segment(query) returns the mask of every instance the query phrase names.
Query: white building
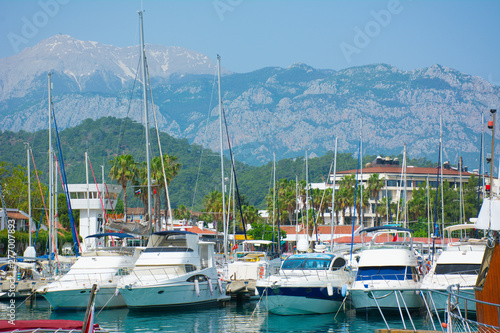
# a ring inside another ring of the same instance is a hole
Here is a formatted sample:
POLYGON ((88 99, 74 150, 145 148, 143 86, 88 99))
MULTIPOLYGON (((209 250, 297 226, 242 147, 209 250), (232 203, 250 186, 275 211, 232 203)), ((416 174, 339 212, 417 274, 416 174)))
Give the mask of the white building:
POLYGON ((103 228, 105 223, 104 210, 110 210, 116 207, 118 195, 121 191, 121 186, 105 184, 105 187, 101 184, 88 184, 68 184, 68 189, 70 194, 70 198, 72 209, 80 211, 80 226, 79 235, 84 239, 89 235, 104 232, 103 228))

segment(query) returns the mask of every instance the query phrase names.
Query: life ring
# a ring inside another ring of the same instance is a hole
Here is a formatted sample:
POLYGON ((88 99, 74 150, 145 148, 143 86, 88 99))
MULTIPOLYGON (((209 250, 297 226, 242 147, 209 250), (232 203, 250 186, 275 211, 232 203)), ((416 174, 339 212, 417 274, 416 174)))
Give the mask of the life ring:
POLYGON ((264 267, 262 266, 260 266, 259 271, 259 277, 261 280, 264 276, 264 267))

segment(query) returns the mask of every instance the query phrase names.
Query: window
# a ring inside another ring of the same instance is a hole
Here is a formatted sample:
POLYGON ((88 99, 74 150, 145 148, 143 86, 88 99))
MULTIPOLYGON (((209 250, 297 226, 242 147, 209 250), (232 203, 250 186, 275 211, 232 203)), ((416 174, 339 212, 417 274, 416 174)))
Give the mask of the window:
POLYGON ((469 274, 473 275, 478 274, 481 265, 479 264, 438 264, 435 270, 435 274, 443 275, 446 274, 469 274))
POLYGON ((381 267, 359 267, 356 279, 357 281, 374 280, 408 280, 412 279, 412 272, 410 267, 400 266, 385 266, 381 267))
POLYGON ((398 186, 398 181, 394 180, 387 180, 387 186, 391 186, 394 187, 398 186))

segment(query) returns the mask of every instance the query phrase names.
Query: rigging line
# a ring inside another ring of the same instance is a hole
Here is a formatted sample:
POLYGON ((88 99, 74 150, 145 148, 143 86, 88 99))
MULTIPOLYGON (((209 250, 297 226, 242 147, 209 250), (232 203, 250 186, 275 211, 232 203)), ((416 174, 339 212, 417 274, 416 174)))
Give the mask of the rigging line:
MULTIPOLYGON (((66 184, 63 179, 62 173, 61 172, 60 163, 56 163, 58 162, 57 156, 54 152, 54 156, 59 174, 61 182, 63 185, 64 188, 66 184)), ((79 239, 79 237, 76 237, 79 249, 81 250, 81 245, 79 239)), ((68 200, 68 198, 65 199, 68 200)))
MULTIPOLYGON (((329 174, 330 176, 333 166, 334 162, 334 158, 335 154, 332 156, 332 160, 331 163, 327 177, 326 177, 324 182, 325 186, 325 191, 324 189, 323 193, 318 210, 320 212, 322 211, 322 207, 324 200, 326 192, 326 186, 328 182, 329 174)), ((333 219, 332 220, 333 222, 333 219)))
MULTIPOLYGON (((99 190, 98 186, 93 169, 91 162, 89 157, 87 157, 92 174, 96 187, 100 201, 104 216, 106 224, 108 223, 108 219, 107 216, 103 202, 101 194, 99 190)), ((104 232, 104 223, 103 221, 102 229, 104 232)), ((114 245, 114 240, 113 242, 113 247, 114 245)))
MULTIPOLYGON (((149 71, 149 67, 146 62, 146 69, 148 80, 152 106, 155 125, 158 143, 161 163, 162 165, 162 169, 164 180, 166 198, 168 205, 169 216, 171 224, 173 229, 173 219, 171 205, 168 188, 168 184, 166 176, 164 160, 162 151, 160 138, 157 120, 156 111, 154 103, 150 78, 149 71)), ((154 215, 161 215, 161 208, 159 211, 154 215)), ((160 198, 161 200, 161 194, 159 194, 160 198)), ((172 177, 174 176, 172 173, 172 177)))
MULTIPOLYGON (((45 200, 43 194, 42 187, 41 189, 41 184, 39 178, 37 169, 32 151, 30 150, 32 159, 35 170, 35 172, 39 188, 41 194, 42 204, 43 202, 44 211, 46 216, 47 222, 48 224, 49 219, 48 212, 46 206, 45 200)), ((48 198, 48 193, 47 196, 48 198)))
MULTIPOLYGON (((72 237, 73 239, 73 243, 76 256, 80 255, 79 254, 79 248, 77 247, 77 243, 79 245, 77 232, 76 231, 76 225, 74 221, 73 210, 72 210, 68 186, 67 185, 67 181, 64 164, 64 160, 62 152, 61 143, 58 130, 55 113, 55 109, 52 100, 50 100, 52 111, 52 116, 54 123, 54 129, 56 136, 56 140, 61 163, 62 171, 62 175, 64 180, 63 185, 64 192, 65 192, 67 208, 70 221, 72 237)), ((59 267, 59 261, 57 258, 58 265, 59 267)), ((57 224, 56 226, 56 234, 57 232, 57 224)), ((56 257, 57 255, 57 249, 56 251, 56 257)))
POLYGON ((247 240, 245 221, 244 220, 242 211, 242 207, 239 190, 236 174, 232 149, 231 142, 230 143, 228 128, 225 113, 224 106, 222 109, 222 113, 224 121, 226 131, 226 135, 230 154, 231 163, 232 169, 234 176, 234 183, 236 191, 238 202, 240 212, 240 216, 242 224, 245 237, 245 240, 247 240))
MULTIPOLYGON (((198 166, 198 170, 196 178, 195 186, 194 190, 193 197, 190 214, 190 219, 193 210, 197 192, 198 184, 203 156, 203 153, 205 150, 203 146, 204 145, 200 145, 201 148, 200 153, 200 158, 198 166)), ((212 91, 211 95, 210 100, 205 127, 205 131, 204 135, 206 138, 207 134, 207 133, 210 115, 212 102, 216 84, 217 70, 214 74, 214 78, 212 86, 212 91)))
POLYGON ((140 57, 137 65, 136 74, 131 91, 128 108, 127 110, 126 117, 122 119, 120 127, 119 138, 117 146, 117 154, 118 154, 121 144, 124 135, 125 129, 124 129, 126 121, 130 113, 132 101, 134 93, 135 86, 137 81, 138 73, 139 73, 140 57))
POLYGON ((358 176, 358 171, 360 167, 361 146, 361 139, 358 148, 358 153, 359 151, 358 158, 357 169, 356 176, 354 204, 354 214, 352 224, 351 244, 350 257, 350 262, 352 262, 353 247, 354 237, 354 232, 356 213, 356 204, 357 196, 358 176))

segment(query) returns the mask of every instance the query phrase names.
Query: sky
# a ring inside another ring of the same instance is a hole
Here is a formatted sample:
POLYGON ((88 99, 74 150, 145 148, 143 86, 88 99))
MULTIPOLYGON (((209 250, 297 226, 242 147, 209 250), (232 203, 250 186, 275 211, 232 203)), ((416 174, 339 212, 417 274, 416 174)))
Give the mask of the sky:
POLYGON ((144 9, 144 29, 146 43, 183 47, 205 54, 214 59, 220 53, 223 67, 234 72, 248 72, 269 66, 288 67, 295 63, 304 63, 315 68, 339 70, 350 67, 378 63, 386 63, 404 70, 412 70, 438 64, 458 70, 464 73, 479 76, 500 86, 500 0, 308 0, 98 0, 0 0, 0 58, 12 56, 56 34, 66 34, 78 39, 125 47, 139 44, 138 10, 144 9))

